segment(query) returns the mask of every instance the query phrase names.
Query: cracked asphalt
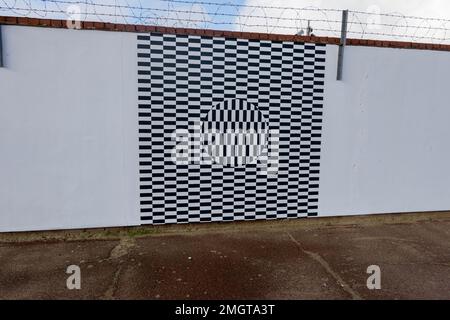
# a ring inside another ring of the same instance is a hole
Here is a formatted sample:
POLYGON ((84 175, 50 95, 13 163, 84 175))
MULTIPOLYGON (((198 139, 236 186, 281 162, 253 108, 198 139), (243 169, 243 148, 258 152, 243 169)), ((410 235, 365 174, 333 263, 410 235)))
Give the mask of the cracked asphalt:
MULTIPOLYGON (((300 220, 295 222, 277 221, 264 223, 230 223, 213 227, 178 227, 174 230, 164 229, 157 233, 141 234, 127 231, 103 236, 85 237, 83 231, 71 233, 71 236, 51 236, 35 233, 21 235, 19 240, 10 235, 0 235, 0 299, 7 299, 450 299, 450 213, 442 213, 428 220, 426 213, 412 218, 396 220, 387 216, 374 218, 368 223, 351 217, 341 218, 337 224, 327 223, 310 224, 300 220), (81 290, 69 290, 66 286, 66 267, 75 264, 81 268, 81 290), (381 270, 381 290, 367 289, 367 268, 371 265, 378 265, 381 270)), ((316 219, 326 223, 326 218, 316 219)))

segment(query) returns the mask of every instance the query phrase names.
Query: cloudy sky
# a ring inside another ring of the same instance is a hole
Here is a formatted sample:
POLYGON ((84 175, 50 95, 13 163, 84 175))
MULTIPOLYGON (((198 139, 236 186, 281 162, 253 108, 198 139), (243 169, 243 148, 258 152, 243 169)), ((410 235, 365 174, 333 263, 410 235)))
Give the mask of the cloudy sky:
POLYGON ((352 10, 365 11, 373 6, 378 6, 382 12, 390 13, 395 12, 401 13, 407 15, 430 16, 446 18, 450 19, 450 1, 446 0, 277 0, 246 0, 248 1, 241 1, 247 5, 253 5, 272 6, 276 5, 290 7, 298 7, 298 8, 310 6, 323 8, 347 9, 352 10))
POLYGON ((445 42, 441 39, 450 38, 450 21, 442 21, 430 19, 418 19, 409 16, 427 17, 445 19, 450 19, 450 1, 446 0, 285 0, 281 1, 267 0, 247 0, 242 2, 248 7, 242 7, 239 13, 241 17, 236 18, 235 30, 245 29, 253 31, 291 33, 298 29, 306 29, 307 21, 311 20, 314 35, 339 35, 341 12, 328 11, 325 9, 354 10, 362 13, 350 13, 349 20, 350 37, 379 38, 386 38, 385 34, 390 35, 397 40, 416 40, 429 42, 435 38, 437 42, 445 42), (296 10, 292 9, 266 8, 278 6, 297 8, 296 10), (394 16, 376 15, 379 13, 387 13, 394 16), (314 8, 323 9, 318 11, 310 10, 314 8), (254 17, 248 18, 242 18, 249 15, 254 17), (275 19, 281 15, 282 19, 275 19), (337 30, 334 32, 325 30, 337 30))
POLYGON ((232 0, 228 1, 210 0, 177 0, 173 1, 157 0, 0 0, 0 14, 56 17, 65 19, 67 8, 76 3, 81 14, 81 20, 97 20, 124 23, 156 24, 169 26, 190 27, 292 34, 304 31, 309 20, 315 35, 339 35, 341 13, 330 9, 359 11, 361 13, 350 13, 349 22, 350 37, 383 38, 386 34, 397 38, 395 40, 422 40, 441 42, 450 37, 450 21, 411 18, 410 16, 450 19, 450 0, 232 0), (376 15, 379 13, 389 13, 395 16, 376 15), (404 37, 415 37, 415 39, 408 39, 404 37), (218 4, 206 4, 210 2, 218 4))

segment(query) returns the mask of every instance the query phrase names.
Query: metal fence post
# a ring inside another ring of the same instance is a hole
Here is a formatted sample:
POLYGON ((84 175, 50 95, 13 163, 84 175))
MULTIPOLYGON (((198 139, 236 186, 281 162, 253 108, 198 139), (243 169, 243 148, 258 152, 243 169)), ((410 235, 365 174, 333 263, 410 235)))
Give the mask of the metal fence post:
POLYGON ((337 80, 342 80, 343 66, 344 53, 344 49, 346 44, 347 32, 348 12, 348 10, 343 10, 342 13, 341 37, 340 40, 338 55, 337 76, 337 80))
POLYGON ((0 68, 3 67, 4 67, 3 60, 3 54, 2 37, 2 26, 0 23, 0 68))

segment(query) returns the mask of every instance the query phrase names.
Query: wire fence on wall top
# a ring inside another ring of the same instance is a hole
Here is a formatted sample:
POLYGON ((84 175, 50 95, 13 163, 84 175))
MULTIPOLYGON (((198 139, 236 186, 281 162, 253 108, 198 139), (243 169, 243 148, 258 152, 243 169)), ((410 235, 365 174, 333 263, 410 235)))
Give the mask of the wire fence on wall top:
MULTIPOLYGON (((295 7, 268 5, 251 5, 247 3, 179 0, 156 0, 148 2, 137 0, 0 0, 0 15, 13 16, 79 20, 80 21, 95 21, 131 24, 154 25, 172 27, 182 27, 268 33, 312 35, 339 37, 341 32, 341 24, 342 10, 338 9, 313 7, 295 7)), ((378 6, 369 6, 366 11, 348 11, 348 38, 424 42, 444 44, 450 43, 450 20, 438 18, 429 18, 405 15, 398 13, 383 13, 378 6)))

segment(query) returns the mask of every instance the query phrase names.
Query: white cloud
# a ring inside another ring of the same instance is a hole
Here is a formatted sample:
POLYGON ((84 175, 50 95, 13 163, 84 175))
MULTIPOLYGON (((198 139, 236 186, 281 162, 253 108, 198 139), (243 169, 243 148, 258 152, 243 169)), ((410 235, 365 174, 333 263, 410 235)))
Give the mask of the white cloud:
POLYGON ((202 5, 196 4, 178 4, 167 1, 119 0, 87 0, 89 1, 78 0, 0 0, 0 14, 17 16, 38 17, 65 19, 71 16, 77 19, 88 21, 99 21, 121 23, 129 23, 170 26, 173 27, 191 27, 204 28, 211 19, 202 5), (68 12, 68 8, 73 9, 71 13, 68 12), (73 14, 79 11, 79 15, 73 14))
MULTIPOLYGON (((310 8, 348 10, 376 13, 377 12, 408 16, 431 17, 445 19, 450 19, 450 1, 446 0, 320 0, 285 0, 281 1, 259 0, 248 0, 243 3, 249 7, 241 8, 239 17, 235 19, 235 30, 276 33, 293 34, 306 27, 307 22, 310 18, 315 35, 330 35, 339 36, 341 13, 329 11, 310 11, 301 9, 310 8), (291 7, 296 9, 288 9, 266 8, 272 6, 291 7), (337 30, 334 32, 324 31, 326 29, 337 30), (321 20, 332 21, 327 23, 321 20), (261 8, 253 8, 257 5, 261 8)), ((385 38, 409 41, 414 40, 426 42, 449 42, 440 39, 450 39, 450 21, 445 22, 427 19, 417 19, 359 14, 351 13, 349 18, 350 22, 349 30, 355 33, 349 33, 349 37, 360 38, 385 38), (374 33, 397 35, 393 38, 381 35, 375 35, 374 33)))

